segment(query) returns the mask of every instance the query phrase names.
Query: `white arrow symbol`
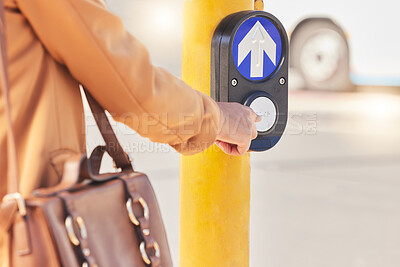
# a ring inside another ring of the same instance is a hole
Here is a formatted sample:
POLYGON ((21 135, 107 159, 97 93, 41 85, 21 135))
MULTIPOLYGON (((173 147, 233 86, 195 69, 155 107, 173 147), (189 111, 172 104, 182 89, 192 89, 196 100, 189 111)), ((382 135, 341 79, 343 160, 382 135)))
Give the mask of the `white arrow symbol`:
POLYGON ((264 50, 274 65, 276 66, 276 44, 268 33, 258 20, 256 23, 238 45, 238 67, 242 63, 246 56, 251 52, 251 62, 250 77, 263 77, 263 62, 264 50))

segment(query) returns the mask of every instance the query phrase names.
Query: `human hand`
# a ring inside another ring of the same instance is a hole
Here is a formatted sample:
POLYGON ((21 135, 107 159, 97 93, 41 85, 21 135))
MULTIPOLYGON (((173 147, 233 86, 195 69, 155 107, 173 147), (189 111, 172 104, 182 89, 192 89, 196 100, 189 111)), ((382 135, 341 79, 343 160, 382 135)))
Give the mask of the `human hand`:
POLYGON ((215 144, 223 151, 227 154, 236 156, 245 154, 248 150, 251 144, 251 140, 257 138, 257 131, 254 123, 260 121, 261 119, 252 109, 246 106, 237 103, 217 102, 218 105, 221 111, 220 125, 215 144))

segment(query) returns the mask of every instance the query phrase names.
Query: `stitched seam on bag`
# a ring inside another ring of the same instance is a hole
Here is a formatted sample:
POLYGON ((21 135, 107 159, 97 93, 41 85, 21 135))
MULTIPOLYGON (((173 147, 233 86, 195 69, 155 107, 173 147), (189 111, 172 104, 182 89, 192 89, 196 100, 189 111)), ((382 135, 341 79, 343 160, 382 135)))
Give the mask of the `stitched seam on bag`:
POLYGON ((79 12, 77 12, 77 9, 70 0, 67 1, 75 12, 77 16, 85 27, 85 28, 89 34, 90 38, 91 37, 98 48, 102 53, 102 55, 106 60, 108 64, 109 64, 116 75, 116 76, 121 82, 123 86, 123 87, 128 93, 134 101, 136 104, 141 110, 141 111, 150 115, 150 117, 156 121, 162 126, 171 134, 177 137, 182 143, 186 143, 182 137, 171 129, 150 113, 140 105, 139 101, 137 101, 135 97, 132 93, 128 88, 127 84, 121 76, 117 70, 117 69, 112 63, 103 49, 98 43, 96 39, 93 35, 89 28, 81 16, 79 12))

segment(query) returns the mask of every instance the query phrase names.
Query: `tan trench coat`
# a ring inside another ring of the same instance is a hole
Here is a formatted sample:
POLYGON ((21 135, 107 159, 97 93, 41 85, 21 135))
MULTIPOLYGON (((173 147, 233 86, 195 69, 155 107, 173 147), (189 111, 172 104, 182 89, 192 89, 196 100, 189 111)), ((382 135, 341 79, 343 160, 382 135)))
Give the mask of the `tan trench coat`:
MULTIPOLYGON (((13 126, 16 135, 22 194, 26 196, 35 188, 54 184, 58 182, 57 168, 60 164, 60 155, 69 151, 85 151, 84 117, 78 81, 84 85, 100 103, 111 113, 115 120, 125 123, 140 134, 156 142, 168 143, 181 153, 192 153, 201 151, 213 143, 220 120, 220 110, 214 101, 207 96, 196 91, 166 71, 151 64, 148 53, 143 45, 127 32, 119 18, 107 11, 103 2, 99 0, 5 0, 9 72, 13 126)), ((3 100, 0 96, 0 198, 6 193, 6 132, 3 100)))

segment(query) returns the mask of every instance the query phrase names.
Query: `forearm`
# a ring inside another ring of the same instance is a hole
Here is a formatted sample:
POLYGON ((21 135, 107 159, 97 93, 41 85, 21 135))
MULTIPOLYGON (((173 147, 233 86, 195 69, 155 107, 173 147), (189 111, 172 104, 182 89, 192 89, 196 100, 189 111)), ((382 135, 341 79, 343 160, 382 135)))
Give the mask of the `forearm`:
POLYGON ((167 143, 173 146, 178 150, 185 153, 197 152, 209 146, 215 139, 220 113, 219 109, 215 102, 208 97, 201 94, 167 72, 152 65, 147 50, 142 44, 126 31, 120 19, 106 10, 102 2, 94 0, 18 0, 18 5, 47 51, 61 64, 65 65, 75 79, 79 81, 87 88, 103 107, 111 113, 115 119, 128 125, 140 134, 149 138, 153 141, 167 143))

